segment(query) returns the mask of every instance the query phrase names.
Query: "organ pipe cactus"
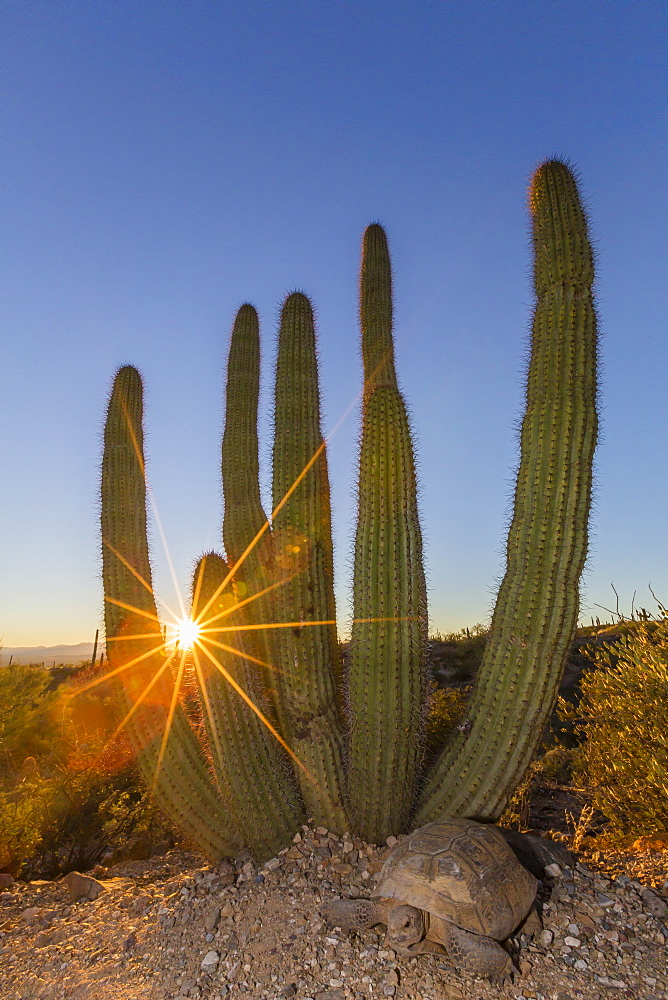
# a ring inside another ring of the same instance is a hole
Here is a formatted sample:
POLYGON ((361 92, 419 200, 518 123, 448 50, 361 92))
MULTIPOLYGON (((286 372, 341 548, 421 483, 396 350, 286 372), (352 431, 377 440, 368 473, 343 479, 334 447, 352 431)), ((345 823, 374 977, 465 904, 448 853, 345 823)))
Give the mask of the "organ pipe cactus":
POLYGON ((211 858, 232 853, 244 844, 262 858, 284 842, 304 814, 340 833, 347 829, 377 841, 446 814, 496 820, 529 763, 552 705, 577 620, 579 581, 586 553, 593 456, 596 440, 596 319, 592 300, 593 258, 575 180, 567 165, 552 160, 536 170, 531 187, 536 301, 513 517, 508 536, 507 563, 474 696, 460 732, 425 775, 421 769, 425 709, 426 602, 414 460, 408 422, 393 364, 391 279, 386 237, 380 225, 369 226, 364 239, 360 297, 364 373, 351 648, 343 676, 336 638, 328 474, 320 421, 314 323, 310 302, 300 292, 288 296, 282 311, 275 389, 272 514, 267 518, 260 502, 257 455, 259 335, 256 311, 244 305, 235 320, 229 359, 223 456, 224 534, 227 562, 211 554, 197 569, 193 609, 203 628, 196 666, 209 748, 201 750, 179 705, 153 599, 147 545, 141 421, 141 383, 135 369, 121 368, 112 392, 106 428, 102 494, 103 563, 108 647, 129 709, 140 692, 151 689, 127 723, 144 775, 154 784, 159 801, 211 858))
POLYGON ((526 407, 521 430, 521 458, 516 481, 514 511, 507 542, 507 566, 495 607, 489 637, 466 724, 433 769, 423 789, 416 822, 425 822, 444 813, 498 819, 529 763, 555 700, 565 660, 576 630, 579 606, 579 582, 586 555, 592 480, 592 465, 597 433, 596 390, 597 326, 592 294, 594 263, 585 218, 572 172, 559 160, 543 164, 533 176, 529 195, 533 229, 535 304, 526 392, 526 407))

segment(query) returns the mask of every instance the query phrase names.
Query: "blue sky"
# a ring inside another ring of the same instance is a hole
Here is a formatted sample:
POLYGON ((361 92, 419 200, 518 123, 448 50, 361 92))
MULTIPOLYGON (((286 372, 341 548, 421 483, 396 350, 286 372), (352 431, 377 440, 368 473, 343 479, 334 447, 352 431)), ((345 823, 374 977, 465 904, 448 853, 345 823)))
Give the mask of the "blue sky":
MULTIPOLYGON (((181 589, 187 592, 194 559, 221 542, 220 448, 224 369, 231 324, 239 304, 251 300, 260 313, 264 355, 262 439, 263 477, 269 483, 271 386, 278 310, 285 295, 296 287, 308 293, 317 309, 324 429, 331 430, 361 390, 356 287, 361 235, 368 222, 381 221, 389 234, 394 269, 397 367, 411 412, 419 463, 432 632, 455 630, 487 619, 503 569, 532 299, 526 192, 532 169, 551 155, 567 156, 578 169, 598 251, 598 308, 602 338, 601 442, 596 457, 596 498, 582 598, 583 621, 614 605, 613 581, 626 614, 637 589, 636 604, 656 611, 647 584, 668 604, 666 249, 665 6, 657 2, 484 2, 281 2, 4 1, 2 56, 4 231, 0 373, 0 633, 6 646, 91 640, 102 619, 97 495, 104 409, 113 373, 121 363, 135 363, 145 376, 148 473, 181 589)), ((348 617, 358 414, 354 407, 330 443, 338 606, 343 631, 348 617)), ((157 529, 152 530, 156 591, 173 604, 174 591, 157 529)))

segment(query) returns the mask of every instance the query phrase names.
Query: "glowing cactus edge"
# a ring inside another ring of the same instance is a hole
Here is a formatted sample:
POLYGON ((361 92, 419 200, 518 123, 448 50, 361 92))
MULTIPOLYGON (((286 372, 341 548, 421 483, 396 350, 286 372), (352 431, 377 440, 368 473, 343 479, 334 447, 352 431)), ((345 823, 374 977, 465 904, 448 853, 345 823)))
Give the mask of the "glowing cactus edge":
POLYGON ((222 459, 225 557, 209 552, 197 565, 193 583, 192 614, 200 620, 202 641, 193 653, 204 727, 198 738, 178 700, 184 660, 166 650, 152 589, 146 521, 141 378, 129 365, 117 371, 105 426, 101 495, 103 572, 107 649, 127 716, 125 722, 141 771, 168 815, 210 859, 230 856, 247 846, 260 861, 277 852, 306 817, 338 833, 352 831, 375 843, 446 815, 497 820, 531 760, 554 701, 578 617, 579 583, 586 555, 597 422, 597 334, 593 295, 593 256, 576 182, 568 165, 553 159, 536 170, 530 188, 536 296, 513 516, 507 539, 507 565, 493 615, 490 636, 465 724, 427 772, 423 763, 426 698, 427 609, 413 448, 405 404, 397 385, 393 354, 391 268, 385 232, 375 223, 364 234, 360 289, 364 386, 358 481, 358 520, 355 540, 352 644, 344 671, 337 642, 328 468, 321 428, 315 329, 311 304, 303 293, 289 294, 282 308, 275 382, 272 513, 262 509, 258 475, 257 413, 260 370, 259 323, 253 306, 243 304, 235 320, 229 354, 222 459))

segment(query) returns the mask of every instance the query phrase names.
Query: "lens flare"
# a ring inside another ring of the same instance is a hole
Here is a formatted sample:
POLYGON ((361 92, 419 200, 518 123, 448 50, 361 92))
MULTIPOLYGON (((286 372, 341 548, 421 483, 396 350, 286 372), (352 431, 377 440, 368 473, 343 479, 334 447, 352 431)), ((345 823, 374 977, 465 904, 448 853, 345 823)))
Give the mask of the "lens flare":
POLYGON ((198 623, 188 618, 178 620, 174 626, 174 637, 176 642, 182 650, 191 650, 199 636, 200 630, 198 623))

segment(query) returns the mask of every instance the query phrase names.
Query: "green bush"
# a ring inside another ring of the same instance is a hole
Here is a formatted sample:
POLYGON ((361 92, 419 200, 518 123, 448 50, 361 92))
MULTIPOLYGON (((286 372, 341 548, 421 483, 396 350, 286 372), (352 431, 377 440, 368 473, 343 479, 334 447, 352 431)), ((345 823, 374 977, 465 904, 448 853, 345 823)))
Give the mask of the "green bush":
POLYGON ((25 758, 39 756, 51 751, 58 732, 54 717, 56 693, 49 690, 49 672, 37 667, 16 665, 12 667, 0 667, 0 778, 18 774, 25 758))
POLYGON ((429 708, 426 723, 426 757, 427 763, 439 754, 464 718, 472 690, 471 686, 459 688, 434 688, 430 693, 429 708))
POLYGON ((589 655, 596 668, 588 672, 581 681, 582 695, 578 707, 562 705, 562 715, 572 721, 582 740, 575 755, 574 778, 591 789, 593 806, 602 812, 609 822, 606 834, 612 840, 621 841, 668 829, 668 616, 663 608, 663 618, 657 622, 641 622, 616 642, 590 650, 589 655))
POLYGON ((40 668, 13 667, 0 669, 0 869, 26 877, 54 877, 76 869, 86 871, 112 849, 142 834, 148 845, 171 835, 169 824, 162 820, 138 777, 130 745, 123 734, 110 739, 119 720, 112 694, 106 683, 88 691, 80 691, 92 674, 85 670, 50 691, 51 673, 40 668))

